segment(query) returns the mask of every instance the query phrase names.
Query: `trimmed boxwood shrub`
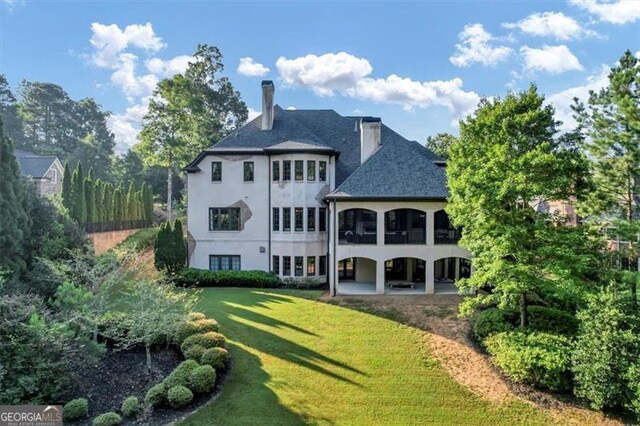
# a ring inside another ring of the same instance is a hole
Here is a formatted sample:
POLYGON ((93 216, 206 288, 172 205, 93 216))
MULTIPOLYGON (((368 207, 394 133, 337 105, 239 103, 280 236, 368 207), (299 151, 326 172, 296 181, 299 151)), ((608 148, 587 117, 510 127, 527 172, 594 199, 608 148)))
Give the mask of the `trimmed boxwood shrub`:
POLYGON ((537 332, 511 331, 494 334, 484 340, 488 351, 493 356, 493 360, 513 381, 522 382, 554 391, 566 391, 571 389, 571 377, 570 372, 572 343, 566 336, 537 332))
POLYGON ((120 424, 122 420, 120 415, 114 412, 108 412, 99 415, 93 419, 93 423, 92 421, 93 426, 116 426, 120 424))
POLYGON ((559 309, 541 306, 532 306, 528 307, 529 319, 528 327, 537 331, 574 336, 577 334, 579 323, 575 316, 568 312, 559 309))
POLYGON ((157 407, 161 406, 165 404, 167 400, 167 387, 164 383, 160 383, 151 387, 147 392, 145 396, 145 404, 150 407, 157 407))
POLYGON ((204 352, 208 349, 198 344, 195 344, 186 348, 183 354, 186 359, 192 359, 198 361, 201 359, 204 353, 204 352))
POLYGON ((193 399, 193 394, 191 390, 185 386, 181 385, 177 385, 170 388, 168 392, 168 400, 170 405, 175 408, 181 408, 185 407, 190 404, 193 399))
POLYGON ((177 344, 181 344, 186 338, 194 334, 210 332, 211 331, 217 332, 219 329, 219 324, 213 319, 198 319, 196 320, 191 320, 182 322, 176 326, 175 341, 177 344))
POLYGON ((277 275, 262 271, 211 271, 192 268, 185 268, 175 278, 177 284, 182 286, 197 287, 238 287, 261 288, 274 288, 278 286, 280 281, 277 275))
POLYGON ((206 350, 199 361, 203 364, 209 365, 216 369, 224 368, 229 358, 229 353, 226 349, 218 347, 214 347, 206 350))
POLYGON ((194 360, 185 360, 178 365, 172 372, 172 373, 163 380, 164 385, 169 389, 177 385, 188 386, 189 382, 190 375, 193 370, 200 365, 194 360))
POLYGON ((509 331, 514 329, 514 323, 517 316, 516 312, 512 310, 507 310, 496 308, 489 308, 478 313, 474 318, 472 322, 473 335, 481 342, 487 337, 493 334, 509 331))
POLYGON ((87 417, 88 413, 88 403, 87 399, 83 398, 80 398, 69 401, 63 408, 63 419, 69 421, 75 420, 87 417))
POLYGON ((121 406, 121 411, 124 416, 132 418, 136 416, 140 410, 140 406, 139 399, 135 396, 128 396, 123 402, 121 406))
POLYGON ((219 333, 215 332, 209 332, 207 333, 201 333, 190 336, 184 340, 181 346, 182 352, 185 353, 188 348, 195 345, 199 345, 207 349, 215 347, 226 347, 226 340, 225 336, 219 333))
POLYGON ((203 365, 196 368, 192 371, 190 376, 189 387, 193 392, 198 393, 206 393, 211 391, 215 383, 216 375, 215 371, 213 367, 209 365, 203 365))

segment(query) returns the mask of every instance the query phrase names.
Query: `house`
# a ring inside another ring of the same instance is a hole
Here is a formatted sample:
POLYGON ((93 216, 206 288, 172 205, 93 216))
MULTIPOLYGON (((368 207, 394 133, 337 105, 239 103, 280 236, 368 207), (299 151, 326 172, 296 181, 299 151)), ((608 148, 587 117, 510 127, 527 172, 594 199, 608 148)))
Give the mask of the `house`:
POLYGON ((470 253, 457 245, 461 233, 451 226, 444 208, 448 194, 444 162, 432 152, 415 141, 409 141, 382 123, 380 118, 343 116, 332 110, 285 110, 274 104, 274 84, 270 81, 262 81, 262 114, 200 154, 187 166, 189 265, 196 268, 215 270, 241 269, 271 271, 284 278, 328 281, 332 294, 415 294, 456 292, 454 280, 471 274, 470 253))
POLYGON ((53 156, 39 156, 27 151, 15 150, 15 156, 18 162, 22 175, 33 180, 40 195, 47 196, 58 194, 62 192, 62 181, 64 169, 57 157, 53 156))

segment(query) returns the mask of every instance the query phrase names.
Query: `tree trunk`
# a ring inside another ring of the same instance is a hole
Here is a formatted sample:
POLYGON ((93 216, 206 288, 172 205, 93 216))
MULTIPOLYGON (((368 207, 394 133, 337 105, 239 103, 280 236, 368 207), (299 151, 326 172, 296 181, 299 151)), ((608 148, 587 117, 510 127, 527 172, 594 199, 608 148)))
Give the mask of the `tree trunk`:
POLYGON ((527 307, 526 292, 523 292, 520 297, 519 305, 520 315, 520 327, 524 328, 525 327, 526 327, 528 322, 527 313, 527 307))
POLYGON ((148 345, 145 345, 146 353, 147 367, 148 373, 151 373, 151 358, 150 349, 150 345, 146 344, 148 345))
POLYGON ((167 189, 168 187, 167 198, 167 211, 168 221, 172 221, 172 170, 171 163, 168 168, 167 189))

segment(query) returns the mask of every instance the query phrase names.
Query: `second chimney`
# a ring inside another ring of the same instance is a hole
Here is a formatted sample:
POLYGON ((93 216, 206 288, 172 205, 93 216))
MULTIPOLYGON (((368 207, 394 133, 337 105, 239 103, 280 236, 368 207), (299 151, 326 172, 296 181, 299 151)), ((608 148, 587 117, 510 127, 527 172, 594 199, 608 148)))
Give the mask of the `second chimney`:
POLYGON ((378 117, 363 117, 360 122, 361 153, 361 164, 365 162, 381 144, 381 119, 378 117))
POLYGON ((268 130, 272 130, 274 118, 274 86, 273 81, 269 80, 263 80, 261 84, 262 92, 262 115, 261 128, 263 131, 268 130))

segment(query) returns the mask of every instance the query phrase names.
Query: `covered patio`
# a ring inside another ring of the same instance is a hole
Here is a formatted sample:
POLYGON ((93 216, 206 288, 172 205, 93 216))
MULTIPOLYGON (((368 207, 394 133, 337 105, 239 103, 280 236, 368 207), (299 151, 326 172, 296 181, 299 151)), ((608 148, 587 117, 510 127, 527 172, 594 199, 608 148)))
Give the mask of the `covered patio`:
POLYGON ((448 257, 434 261, 434 292, 437 294, 458 294, 459 291, 455 284, 458 279, 471 277, 471 263, 467 258, 453 257, 448 257))
POLYGON ((344 295, 371 295, 376 294, 376 262, 372 259, 361 257, 350 257, 338 261, 337 268, 337 294, 344 295))
POLYGON ((396 258, 385 261, 385 281, 384 290, 385 294, 422 294, 426 293, 426 279, 425 261, 421 259, 410 257, 404 257, 400 258, 396 258))

